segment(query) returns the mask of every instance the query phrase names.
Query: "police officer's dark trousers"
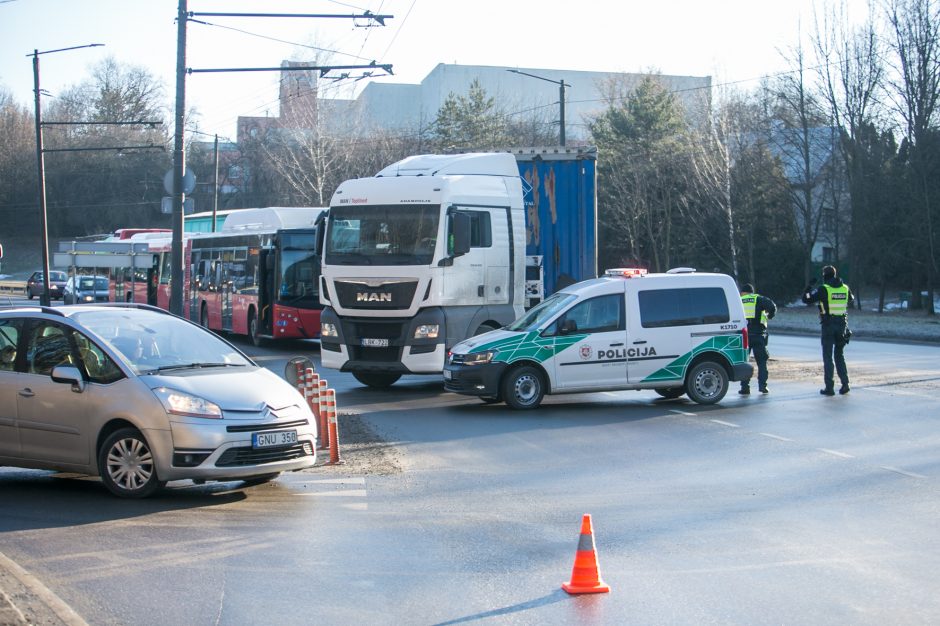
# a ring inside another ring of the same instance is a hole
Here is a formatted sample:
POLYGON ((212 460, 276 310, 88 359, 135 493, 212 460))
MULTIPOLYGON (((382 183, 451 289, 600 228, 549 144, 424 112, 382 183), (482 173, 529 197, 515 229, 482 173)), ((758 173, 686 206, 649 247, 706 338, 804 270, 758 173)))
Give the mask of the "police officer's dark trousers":
POLYGON ((844 356, 846 319, 842 316, 826 316, 821 325, 821 337, 824 371, 824 381, 826 389, 830 390, 834 389, 834 369, 838 376, 843 387, 850 385, 844 356))
POLYGON ((757 377, 759 389, 763 389, 767 386, 768 376, 768 370, 767 365, 769 358, 769 352, 767 347, 768 337, 766 331, 759 329, 753 330, 749 327, 748 339, 750 349, 754 356, 757 367, 757 377))

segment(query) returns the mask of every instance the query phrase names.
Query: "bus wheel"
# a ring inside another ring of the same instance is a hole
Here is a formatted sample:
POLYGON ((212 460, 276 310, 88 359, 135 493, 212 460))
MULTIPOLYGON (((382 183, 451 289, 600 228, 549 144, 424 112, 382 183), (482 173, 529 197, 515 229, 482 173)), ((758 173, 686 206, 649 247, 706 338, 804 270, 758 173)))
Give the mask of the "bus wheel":
POLYGON ((254 309, 250 309, 248 315, 248 319, 247 323, 249 336, 253 345, 260 348, 264 343, 264 339, 259 335, 258 320, 254 309))
POLYGON ((208 330, 209 326, 207 308, 207 304, 203 303, 200 310, 200 325, 208 330))
POLYGON ((366 371, 354 371, 353 374, 357 381, 367 386, 377 388, 387 388, 396 382, 402 375, 398 373, 366 371))

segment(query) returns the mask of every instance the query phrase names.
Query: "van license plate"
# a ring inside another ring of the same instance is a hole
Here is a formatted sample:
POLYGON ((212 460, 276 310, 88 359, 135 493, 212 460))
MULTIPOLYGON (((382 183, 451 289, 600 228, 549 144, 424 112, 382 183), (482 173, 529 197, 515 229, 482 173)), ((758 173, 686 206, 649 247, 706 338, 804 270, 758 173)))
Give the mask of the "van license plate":
POLYGON ((385 338, 361 338, 361 345, 364 347, 389 347, 389 339, 385 338))
POLYGON ((291 445, 297 443, 297 430, 282 431, 258 433, 252 433, 252 447, 255 449, 291 445))

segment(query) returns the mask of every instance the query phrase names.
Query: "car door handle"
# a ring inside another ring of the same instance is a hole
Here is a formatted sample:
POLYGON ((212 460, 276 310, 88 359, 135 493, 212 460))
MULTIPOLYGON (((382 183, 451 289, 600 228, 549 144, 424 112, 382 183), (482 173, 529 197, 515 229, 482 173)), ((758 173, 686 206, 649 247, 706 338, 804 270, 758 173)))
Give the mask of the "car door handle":
POLYGON ((616 347, 623 346, 624 344, 623 342, 620 342, 616 343, 612 343, 611 342, 610 347, 616 347))
POLYGON ((21 390, 17 393, 21 396, 26 397, 32 397, 35 395, 30 388, 25 388, 21 390))
POLYGON ((633 344, 636 345, 645 344, 648 342, 645 340, 640 340, 638 341, 634 341, 633 344))

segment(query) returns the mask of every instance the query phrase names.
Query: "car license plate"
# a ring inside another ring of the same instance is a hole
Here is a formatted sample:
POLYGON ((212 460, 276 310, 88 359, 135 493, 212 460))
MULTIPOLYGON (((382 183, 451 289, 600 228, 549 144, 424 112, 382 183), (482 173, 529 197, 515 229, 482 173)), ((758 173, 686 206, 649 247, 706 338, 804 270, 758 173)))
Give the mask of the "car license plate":
POLYGON ((443 378, 446 380, 451 380, 452 378, 452 372, 448 370, 444 370, 443 373, 443 378))
POLYGON ((297 443, 297 430, 282 431, 258 433, 252 433, 252 447, 255 449, 282 446, 291 445, 297 443))
POLYGON ((361 345, 364 347, 389 347, 389 339, 385 338, 361 338, 361 345))

